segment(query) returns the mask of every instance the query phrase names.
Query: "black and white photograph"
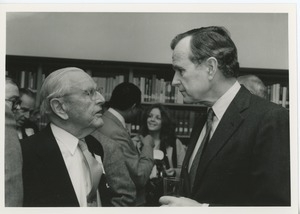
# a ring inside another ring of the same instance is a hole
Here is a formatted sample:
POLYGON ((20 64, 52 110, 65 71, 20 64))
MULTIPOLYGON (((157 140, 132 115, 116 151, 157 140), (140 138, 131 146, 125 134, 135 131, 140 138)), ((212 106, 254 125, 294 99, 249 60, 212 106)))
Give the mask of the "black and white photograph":
POLYGON ((2 190, 1 213, 71 213, 83 211, 89 213, 187 212, 208 213, 298 213, 299 196, 298 136, 297 45, 297 4, 202 4, 1 4, 1 67, 4 102, 1 106, 3 121, 1 128, 2 144, 2 190))

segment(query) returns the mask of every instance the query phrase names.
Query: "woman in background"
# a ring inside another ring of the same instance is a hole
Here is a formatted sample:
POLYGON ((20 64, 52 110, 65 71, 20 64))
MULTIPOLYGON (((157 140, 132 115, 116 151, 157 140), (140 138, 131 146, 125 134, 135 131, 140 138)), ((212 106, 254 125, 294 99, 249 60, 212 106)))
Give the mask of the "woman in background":
POLYGON ((150 181, 148 187, 150 184, 150 188, 147 192, 151 195, 148 198, 148 205, 156 205, 156 197, 163 192, 162 188, 161 179, 157 181, 157 177, 164 176, 173 176, 180 177, 181 168, 184 157, 186 152, 186 148, 176 136, 175 129, 175 124, 172 120, 167 109, 163 105, 159 104, 153 104, 145 111, 142 118, 141 127, 139 131, 140 135, 135 136, 133 139, 139 146, 139 138, 147 135, 151 135, 153 139, 155 144, 154 151, 154 159, 158 150, 162 151, 163 155, 162 159, 163 165, 163 173, 160 169, 162 167, 158 165, 159 161, 157 159, 155 164, 150 177, 150 181), (156 187, 160 189, 154 190, 155 182, 159 182, 161 183, 156 187), (153 189, 150 189, 152 185, 153 189))

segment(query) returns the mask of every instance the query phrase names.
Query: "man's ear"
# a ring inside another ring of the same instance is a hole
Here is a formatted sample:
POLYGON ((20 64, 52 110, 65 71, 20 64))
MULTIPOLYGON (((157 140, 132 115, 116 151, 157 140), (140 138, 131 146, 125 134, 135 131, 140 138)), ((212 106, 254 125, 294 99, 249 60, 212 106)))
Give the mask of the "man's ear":
POLYGON ((50 100, 50 105, 52 109, 53 112, 59 117, 64 120, 67 120, 69 117, 67 113, 66 112, 66 108, 64 104, 63 104, 59 98, 54 98, 50 100))
POLYGON ((214 77, 218 69, 218 62, 216 58, 214 57, 209 57, 206 61, 206 62, 208 69, 208 76, 211 81, 214 77))

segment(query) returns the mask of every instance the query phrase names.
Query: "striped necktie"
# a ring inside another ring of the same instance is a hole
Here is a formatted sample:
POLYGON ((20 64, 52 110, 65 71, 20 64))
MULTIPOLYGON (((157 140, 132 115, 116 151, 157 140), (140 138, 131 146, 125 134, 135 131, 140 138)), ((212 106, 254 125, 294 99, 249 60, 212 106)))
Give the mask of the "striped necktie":
POLYGON ((191 166, 189 174, 190 180, 191 190, 192 188, 194 183, 197 170, 201 157, 209 141, 210 137, 210 133, 211 131, 214 114, 213 110, 211 107, 208 111, 207 121, 206 122, 206 132, 204 137, 199 148, 191 166))
POLYGON ((95 159, 89 151, 86 142, 83 140, 85 139, 80 139, 78 144, 85 158, 85 162, 88 167, 90 174, 91 181, 92 187, 90 191, 87 196, 87 200, 88 206, 97 206, 97 191, 100 180, 102 173, 102 168, 98 161, 95 159))

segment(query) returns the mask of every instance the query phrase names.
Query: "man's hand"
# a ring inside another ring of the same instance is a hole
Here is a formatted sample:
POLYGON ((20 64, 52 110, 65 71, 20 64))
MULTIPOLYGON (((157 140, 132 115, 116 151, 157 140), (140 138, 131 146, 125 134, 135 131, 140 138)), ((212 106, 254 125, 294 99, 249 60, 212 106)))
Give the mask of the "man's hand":
POLYGON ((173 169, 175 168, 168 168, 170 169, 166 169, 165 172, 167 176, 175 176, 176 174, 175 170, 173 169))
POLYGON ((163 206, 195 206, 206 207, 209 205, 207 204, 202 204, 194 200, 188 198, 182 197, 166 196, 162 196, 159 200, 159 201, 162 205, 163 206))

